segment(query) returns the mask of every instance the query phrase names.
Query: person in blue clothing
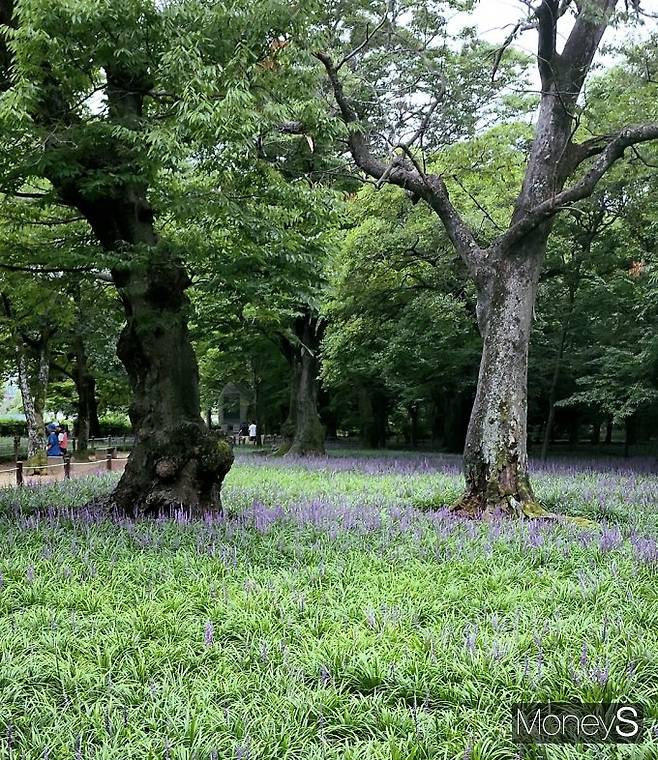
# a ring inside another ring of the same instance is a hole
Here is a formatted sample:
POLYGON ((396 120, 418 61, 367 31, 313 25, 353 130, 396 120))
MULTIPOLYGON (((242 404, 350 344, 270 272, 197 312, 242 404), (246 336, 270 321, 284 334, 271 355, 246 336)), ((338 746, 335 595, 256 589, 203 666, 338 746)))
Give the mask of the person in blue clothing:
POLYGON ((56 425, 51 425, 47 428, 49 432, 47 440, 47 456, 62 456, 62 452, 59 445, 58 431, 56 425))

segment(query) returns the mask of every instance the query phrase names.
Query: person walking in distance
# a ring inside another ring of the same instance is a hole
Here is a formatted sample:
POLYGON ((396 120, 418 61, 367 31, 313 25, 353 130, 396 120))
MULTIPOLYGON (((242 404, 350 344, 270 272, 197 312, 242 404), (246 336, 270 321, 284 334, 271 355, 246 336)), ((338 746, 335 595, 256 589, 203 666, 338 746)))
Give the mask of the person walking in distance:
POLYGON ((249 426, 249 439, 251 444, 255 446, 257 442, 257 427, 256 423, 252 419, 252 423, 249 426))

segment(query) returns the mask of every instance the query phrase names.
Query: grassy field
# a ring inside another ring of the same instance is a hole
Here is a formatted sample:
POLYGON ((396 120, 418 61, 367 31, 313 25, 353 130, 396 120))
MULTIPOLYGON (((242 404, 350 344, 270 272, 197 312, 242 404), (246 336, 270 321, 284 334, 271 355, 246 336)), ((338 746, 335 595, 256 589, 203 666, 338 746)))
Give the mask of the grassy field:
POLYGON ((359 457, 348 455, 299 464, 243 454, 224 486, 226 516, 193 523, 183 519, 132 523, 76 507, 111 488, 113 476, 0 492, 0 758, 176 758, 412 760, 512 760, 516 758, 658 758, 658 573, 658 480, 649 461, 619 467, 614 463, 562 462, 535 472, 538 495, 554 510, 590 518, 597 524, 583 528, 569 522, 477 524, 428 507, 455 499, 460 487, 457 459, 415 456, 359 457), (650 731, 642 746, 520 749, 510 742, 509 710, 512 702, 550 700, 630 700, 642 702, 649 714, 650 731))

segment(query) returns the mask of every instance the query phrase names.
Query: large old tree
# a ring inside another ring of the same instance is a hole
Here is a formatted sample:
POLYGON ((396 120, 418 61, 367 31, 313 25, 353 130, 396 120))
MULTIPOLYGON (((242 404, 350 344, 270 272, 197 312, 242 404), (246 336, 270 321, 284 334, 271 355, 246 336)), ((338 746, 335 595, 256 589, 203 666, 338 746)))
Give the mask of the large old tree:
POLYGON ((564 208, 590 195, 606 172, 633 146, 658 138, 657 113, 646 114, 646 123, 621 125, 614 133, 577 139, 584 86, 604 34, 617 12, 617 0, 544 0, 530 6, 529 17, 519 24, 500 51, 492 51, 491 64, 496 69, 516 32, 535 30, 538 40, 536 59, 542 88, 524 175, 509 224, 492 243, 484 245, 451 201, 444 176, 428 168, 424 147, 435 154, 450 131, 436 120, 451 118, 464 82, 451 71, 461 65, 449 48, 436 53, 435 38, 414 21, 414 2, 396 16, 393 5, 372 2, 349 31, 341 28, 325 48, 314 53, 325 69, 338 109, 338 114, 346 126, 348 148, 358 168, 379 185, 387 181, 404 189, 416 200, 423 200, 435 211, 478 290, 477 314, 483 345, 476 397, 471 415, 464 455, 466 492, 455 507, 471 515, 501 511, 515 515, 540 513, 528 477, 527 436, 527 382, 528 350, 537 286, 554 218, 564 208), (381 114, 391 100, 392 80, 388 71, 375 86, 359 73, 364 70, 368 76, 385 50, 408 57, 410 66, 426 65, 422 75, 397 78, 407 88, 416 86, 417 97, 406 101, 408 118, 395 123, 403 137, 381 136, 381 114), (568 34, 560 50, 558 28, 564 25, 568 34), (439 131, 440 139, 429 139, 439 131))
POLYGON ((162 236, 157 221, 168 199, 154 203, 160 177, 192 162, 213 161, 216 167, 226 166, 221 193, 230 184, 232 155, 248 149, 265 123, 286 116, 268 103, 269 81, 280 76, 277 67, 270 64, 279 35, 290 27, 292 15, 284 2, 261 4, 246 0, 233 10, 221 3, 180 0, 163 4, 139 0, 1 0, 0 17, 3 28, 2 188, 5 193, 26 194, 32 182, 54 202, 73 208, 87 221, 107 255, 105 260, 124 307, 126 323, 117 348, 133 389, 130 411, 138 442, 112 498, 118 507, 128 512, 155 512, 180 505, 195 512, 218 506, 220 485, 233 460, 229 447, 210 434, 200 415, 197 363, 188 332, 189 288, 186 254, 162 236))

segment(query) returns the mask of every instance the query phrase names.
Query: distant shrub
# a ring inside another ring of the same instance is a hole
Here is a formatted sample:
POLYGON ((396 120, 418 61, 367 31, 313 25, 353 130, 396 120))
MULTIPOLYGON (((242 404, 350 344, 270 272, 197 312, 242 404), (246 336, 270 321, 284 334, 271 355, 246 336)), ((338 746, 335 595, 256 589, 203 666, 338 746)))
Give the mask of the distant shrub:
POLYGON ((14 419, 0 418, 0 437, 12 437, 16 435, 25 436, 27 435, 27 429, 25 421, 20 419, 14 419))
POLYGON ((101 437, 110 436, 116 436, 131 435, 133 431, 131 423, 127 415, 117 414, 108 414, 100 418, 100 427, 99 429, 101 437))

